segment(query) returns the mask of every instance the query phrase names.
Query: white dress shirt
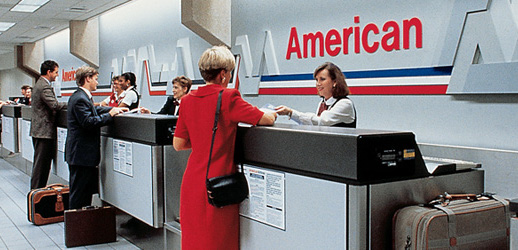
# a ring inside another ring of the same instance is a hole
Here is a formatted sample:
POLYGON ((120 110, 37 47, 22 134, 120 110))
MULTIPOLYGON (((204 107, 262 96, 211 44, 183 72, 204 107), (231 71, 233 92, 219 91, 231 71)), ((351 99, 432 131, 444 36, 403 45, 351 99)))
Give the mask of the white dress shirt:
POLYGON ((136 103, 138 99, 136 92, 131 90, 135 87, 134 86, 130 86, 122 93, 124 93, 124 97, 122 97, 122 94, 120 98, 124 98, 122 100, 122 103, 124 103, 128 106, 131 106, 131 104, 136 103))
POLYGON ((325 101, 325 102, 328 107, 328 109, 322 112, 321 116, 317 116, 318 108, 320 104, 317 106, 317 110, 314 114, 309 112, 305 113, 292 109, 292 114, 291 119, 299 124, 304 125, 330 126, 341 123, 346 123, 348 124, 354 122, 355 118, 355 112, 352 101, 347 98, 343 98, 337 101, 332 97, 325 101), (332 105, 336 102, 336 104, 333 107, 332 105))

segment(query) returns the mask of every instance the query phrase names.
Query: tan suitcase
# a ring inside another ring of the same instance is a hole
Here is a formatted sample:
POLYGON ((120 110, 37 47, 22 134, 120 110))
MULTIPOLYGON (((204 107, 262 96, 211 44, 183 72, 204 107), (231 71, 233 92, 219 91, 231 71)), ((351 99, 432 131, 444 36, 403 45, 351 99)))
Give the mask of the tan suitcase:
POLYGON ((29 192, 27 196, 27 206, 28 220, 36 225, 42 225, 51 223, 62 222, 64 219, 64 210, 68 210, 69 188, 67 185, 59 184, 52 184, 42 188, 34 189, 29 192))
POLYGON ((446 194, 428 204, 405 207, 397 211, 393 218, 393 249, 470 249, 510 249, 510 214, 508 201, 493 195, 450 195, 446 194))

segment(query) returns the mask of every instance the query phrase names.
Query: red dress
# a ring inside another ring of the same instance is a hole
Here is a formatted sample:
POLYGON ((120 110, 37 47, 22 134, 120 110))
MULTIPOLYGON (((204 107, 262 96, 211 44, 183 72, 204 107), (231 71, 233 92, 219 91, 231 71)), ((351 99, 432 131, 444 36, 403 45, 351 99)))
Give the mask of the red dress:
MULTIPOLYGON (((182 105, 174 136, 185 139, 190 141, 192 149, 182 181, 180 204, 180 219, 182 234, 182 250, 199 249, 239 249, 239 205, 232 205, 221 208, 214 207, 208 203, 205 182, 206 171, 212 135, 212 130, 217 102, 219 92, 224 88, 219 85, 214 84, 201 87, 182 98, 182 105)), ((236 169, 234 162, 234 152, 237 124, 241 122, 256 125, 264 113, 242 99, 239 92, 234 89, 225 89, 222 96, 221 110, 212 155, 209 178, 234 173, 236 169)))

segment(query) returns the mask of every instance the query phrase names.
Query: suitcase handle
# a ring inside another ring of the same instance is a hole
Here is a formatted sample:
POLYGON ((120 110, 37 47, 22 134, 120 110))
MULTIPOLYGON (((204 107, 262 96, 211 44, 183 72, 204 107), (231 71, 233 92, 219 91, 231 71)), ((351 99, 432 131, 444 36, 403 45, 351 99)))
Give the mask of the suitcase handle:
POLYGON ((53 184, 48 185, 44 188, 51 189, 58 188, 62 188, 66 186, 64 184, 56 183, 55 183, 53 184))
POLYGON ((443 206, 443 207, 448 206, 451 201, 458 200, 462 200, 477 201, 483 198, 488 196, 485 194, 475 195, 477 194, 448 194, 446 191, 444 194, 440 195, 435 199, 429 202, 430 205, 435 205, 439 204, 443 206))

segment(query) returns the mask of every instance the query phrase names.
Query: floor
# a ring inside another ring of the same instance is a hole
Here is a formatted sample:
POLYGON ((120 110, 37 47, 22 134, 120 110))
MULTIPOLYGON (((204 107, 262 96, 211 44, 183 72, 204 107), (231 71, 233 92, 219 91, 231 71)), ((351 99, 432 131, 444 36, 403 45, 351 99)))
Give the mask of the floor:
MULTIPOLYGON (((39 226, 35 226, 27 220, 27 198, 26 196, 30 189, 29 185, 30 177, 12 165, 4 159, 0 159, 0 249, 65 249, 64 240, 64 222, 39 226)), ((120 235, 117 235, 117 242, 72 248, 70 249, 141 249, 120 235)))

